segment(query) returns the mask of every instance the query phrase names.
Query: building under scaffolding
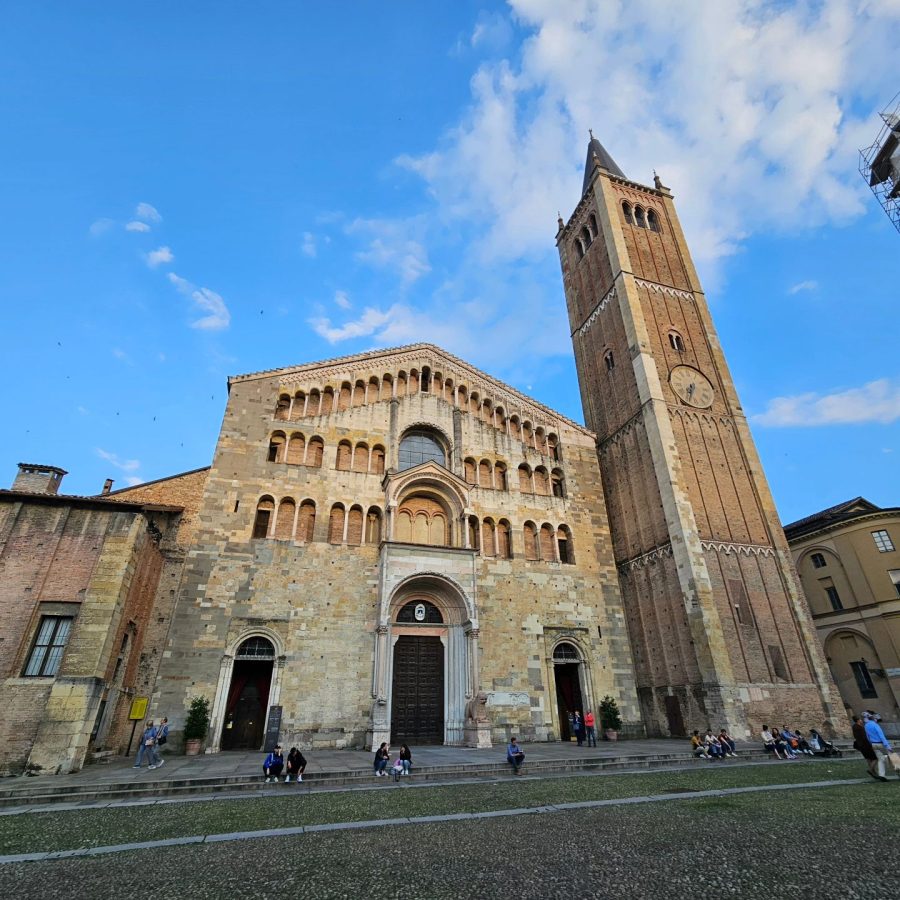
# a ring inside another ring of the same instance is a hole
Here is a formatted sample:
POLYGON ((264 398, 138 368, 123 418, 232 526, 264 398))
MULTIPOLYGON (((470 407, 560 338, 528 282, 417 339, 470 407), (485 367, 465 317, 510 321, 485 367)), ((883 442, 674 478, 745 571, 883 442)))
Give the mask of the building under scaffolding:
POLYGON ((874 143, 870 146, 860 151, 860 173, 866 180, 897 230, 900 231, 900 93, 898 93, 887 108, 880 114, 883 121, 883 125, 874 143))

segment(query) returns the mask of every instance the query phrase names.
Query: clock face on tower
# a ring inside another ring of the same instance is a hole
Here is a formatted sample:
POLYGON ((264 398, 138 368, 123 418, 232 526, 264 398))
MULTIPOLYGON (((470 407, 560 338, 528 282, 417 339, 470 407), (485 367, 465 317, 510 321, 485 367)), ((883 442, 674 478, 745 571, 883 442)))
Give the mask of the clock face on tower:
POLYGON ((709 379, 696 369, 689 366, 681 365, 672 369, 670 375, 670 383, 675 393, 684 403, 697 408, 708 408, 712 405, 714 397, 714 389, 709 379))

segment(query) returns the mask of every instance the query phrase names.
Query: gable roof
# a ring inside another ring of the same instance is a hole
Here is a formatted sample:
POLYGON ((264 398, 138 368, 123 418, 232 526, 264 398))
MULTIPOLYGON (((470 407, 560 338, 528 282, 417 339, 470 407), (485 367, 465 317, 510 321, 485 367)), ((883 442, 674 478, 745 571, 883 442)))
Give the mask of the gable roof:
MULTIPOLYGON (((504 396, 531 407, 548 417, 564 423, 587 436, 595 439, 595 434, 584 426, 461 359, 435 344, 422 342, 376 350, 297 365, 265 370, 258 372, 232 376, 228 377, 228 390, 234 383, 277 377, 283 380, 290 378, 298 381, 305 375, 311 376, 320 369, 346 370, 354 368, 362 368, 379 360, 391 360, 396 357, 426 352, 432 355, 435 361, 454 367, 460 375, 488 384, 498 400, 504 396)), ((516 412, 507 408, 507 415, 516 412)), ((501 405, 509 406, 505 400, 501 405)))
POLYGON ((806 517, 784 526, 785 535, 789 541, 825 527, 883 510, 863 497, 859 496, 806 517))

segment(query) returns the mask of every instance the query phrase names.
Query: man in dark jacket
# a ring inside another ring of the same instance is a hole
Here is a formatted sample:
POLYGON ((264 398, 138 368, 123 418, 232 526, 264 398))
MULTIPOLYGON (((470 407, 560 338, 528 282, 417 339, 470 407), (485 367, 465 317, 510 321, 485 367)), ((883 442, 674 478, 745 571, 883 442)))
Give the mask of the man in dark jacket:
POLYGON ((278 781, 278 778, 282 771, 284 766, 283 748, 279 744, 273 751, 268 754, 264 762, 264 767, 265 781, 267 784, 271 780, 278 781))

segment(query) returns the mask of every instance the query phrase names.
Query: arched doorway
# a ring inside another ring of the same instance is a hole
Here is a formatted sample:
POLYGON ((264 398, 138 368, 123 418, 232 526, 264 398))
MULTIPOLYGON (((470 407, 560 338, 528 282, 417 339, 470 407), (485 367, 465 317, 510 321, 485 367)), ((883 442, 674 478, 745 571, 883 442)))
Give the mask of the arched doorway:
POLYGON ((221 743, 221 750, 258 750, 262 745, 275 657, 274 645, 264 637, 256 636, 243 641, 235 654, 231 680, 227 697, 221 743))
POLYGON ((580 675, 581 659, 577 649, 571 642, 560 642, 553 650, 553 662, 560 736, 561 741, 567 741, 574 737, 574 731, 572 727, 572 716, 576 710, 583 714, 584 708, 580 675))
POLYGON ((418 744, 439 744, 444 742, 444 639, 444 634, 436 634, 435 630, 446 631, 442 614, 434 604, 423 598, 411 600, 401 607, 396 616, 396 624, 406 626, 394 644, 393 662, 391 718, 391 741, 418 744))

